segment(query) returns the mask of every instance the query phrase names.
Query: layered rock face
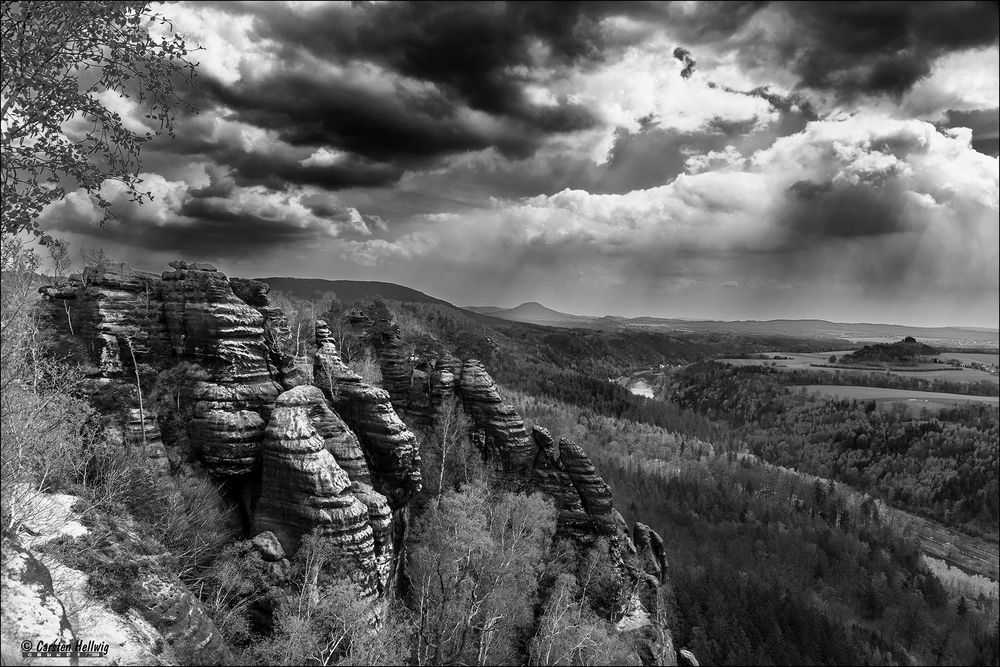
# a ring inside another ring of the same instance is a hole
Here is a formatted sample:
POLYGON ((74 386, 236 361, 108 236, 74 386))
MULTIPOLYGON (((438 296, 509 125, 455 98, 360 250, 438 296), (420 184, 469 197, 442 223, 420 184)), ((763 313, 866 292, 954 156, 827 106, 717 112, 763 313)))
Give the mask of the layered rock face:
POLYGON ((210 265, 177 261, 162 276, 134 271, 121 264, 86 268, 82 277, 65 284, 40 289, 52 306, 48 319, 61 330, 89 342, 98 378, 105 382, 121 379, 134 362, 165 369, 183 359, 200 367, 202 380, 183 393, 195 404, 188 435, 206 465, 215 475, 239 475, 251 472, 260 456, 264 422, 275 399, 283 388, 281 371, 272 360, 272 350, 265 337, 266 290, 239 283, 246 295, 259 301, 259 311, 236 296, 227 277, 210 265))
MULTIPOLYGON (((266 283, 228 278, 210 265, 178 262, 159 277, 118 267, 90 270, 69 285, 44 287, 54 321, 63 318, 75 326, 71 334, 88 342, 101 380, 123 383, 130 380, 133 360, 164 370, 183 360, 192 366, 176 396, 189 407, 188 435, 200 460, 213 475, 228 478, 242 497, 253 532, 275 565, 287 564, 305 535, 317 529, 336 554, 343 571, 361 584, 367 595, 384 594, 403 562, 398 547, 404 542, 407 506, 421 488, 418 440, 398 415, 404 411, 413 424, 430 426, 439 407, 457 395, 472 418, 474 440, 486 456, 500 463, 511 487, 546 493, 557 502, 559 532, 588 545, 605 538, 629 595, 623 612, 635 621, 630 630, 650 634, 650 646, 667 646, 670 640, 655 625, 658 586, 667 579, 662 538, 640 523, 631 534, 614 506, 611 491, 581 447, 562 438, 557 445, 547 430, 535 427, 531 434, 478 360, 461 361, 433 346, 414 367, 395 326, 389 320, 370 322, 386 389, 370 386, 344 364, 326 323, 316 322, 316 348, 311 371, 281 349, 289 334, 286 316, 270 302, 266 283)), ((218 648, 188 591, 155 581, 140 584, 151 617, 168 635, 189 637, 218 648)), ((132 409, 125 427, 129 441, 144 440, 151 463, 164 474, 170 473, 155 415, 132 409)), ((212 658, 223 659, 224 646, 212 658)))
POLYGON ((391 513, 386 499, 360 480, 354 482, 341 466, 314 425, 310 412, 316 413, 317 422, 325 422, 327 432, 337 429, 329 424, 332 413, 315 409, 326 401, 318 388, 302 385, 279 395, 266 432, 262 469, 261 496, 254 515, 254 533, 271 531, 287 553, 295 553, 301 537, 315 529, 342 559, 345 569, 372 595, 383 592, 389 574, 388 565, 391 560, 390 525, 391 513))
POLYGON ((257 465, 263 441, 263 426, 272 404, 282 389, 277 368, 270 363, 270 350, 264 339, 264 319, 258 310, 238 298, 234 293, 227 278, 209 265, 171 262, 174 272, 164 272, 164 312, 172 348, 176 356, 193 360, 206 369, 209 377, 194 388, 194 417, 191 423, 191 437, 202 459, 214 474, 226 476, 249 473, 257 465))
POLYGON ((510 405, 504 404, 496 384, 478 360, 468 360, 462 366, 458 392, 473 418, 475 426, 484 432, 488 453, 498 453, 508 473, 527 482, 527 486, 544 492, 556 499, 560 529, 582 541, 590 541, 602 536, 613 538, 613 542, 628 551, 635 550, 622 517, 614 507, 612 490, 598 474, 594 465, 583 449, 574 443, 562 438, 557 447, 547 429, 535 426, 529 439, 523 421, 510 405))
POLYGON ((377 342, 376 347, 378 354, 383 386, 388 393, 392 404, 398 410, 405 410, 409 403, 412 378, 407 356, 403 348, 400 332, 398 327, 394 325, 383 323, 380 329, 382 333, 377 342))
POLYGON ((134 353, 138 361, 149 361, 162 356, 168 349, 166 328, 163 319, 163 295, 162 282, 156 274, 134 271, 122 263, 86 267, 82 276, 73 275, 67 284, 45 286, 39 289, 55 307, 50 315, 51 325, 55 328, 68 330, 89 340, 96 367, 96 374, 104 378, 118 378, 124 373, 124 360, 134 353))
POLYGON ((406 426, 394 411, 388 392, 365 383, 343 363, 325 322, 318 321, 316 325, 317 347, 314 371, 314 382, 324 393, 338 413, 357 436, 365 452, 376 490, 388 497, 393 510, 403 507, 421 489, 419 449, 416 437, 406 426))
MULTIPOLYGON (((64 285, 43 287, 51 321, 79 340, 87 341, 96 361, 96 371, 103 380, 123 383, 130 380, 132 360, 166 370, 181 360, 192 365, 176 395, 190 410, 186 428, 194 450, 210 472, 224 478, 259 472, 266 428, 280 392, 303 387, 311 422, 332 457, 348 477, 366 507, 371 504, 373 539, 380 543, 389 539, 382 493, 390 499, 392 508, 402 508, 420 488, 418 441, 394 412, 387 391, 365 384, 344 366, 325 326, 319 328, 320 349, 315 361, 316 379, 280 349, 288 334, 287 320, 281 310, 271 305, 268 286, 259 280, 229 279, 210 265, 176 261, 160 276, 132 271, 122 264, 86 269, 84 276, 64 285), (326 391, 351 426, 345 425, 312 383, 326 391)), ((148 410, 144 421, 133 408, 126 425, 128 439, 142 442, 144 433, 148 455, 158 470, 167 472, 167 463, 154 414, 148 410)))
POLYGON ((494 381, 478 360, 468 360, 462 366, 458 389, 463 402, 473 418, 477 427, 484 430, 488 452, 495 452, 509 472, 519 475, 529 475, 535 459, 536 449, 528 435, 523 421, 510 405, 504 404, 494 381))
POLYGON ((299 365, 295 357, 282 351, 292 339, 287 317, 281 309, 272 304, 269 296, 270 286, 266 283, 254 279, 231 278, 230 281, 234 294, 240 299, 257 310, 263 318, 264 338, 271 361, 278 370, 279 381, 284 389, 290 389, 296 386, 307 384, 311 381, 311 373, 299 365))
POLYGON ((560 534, 580 537, 591 534, 590 518, 585 509, 579 492, 568 473, 563 470, 559 463, 559 451, 548 430, 535 425, 532 432, 532 436, 538 448, 538 452, 532 472, 531 483, 534 488, 553 497, 558 513, 557 518, 558 524, 557 528, 560 534))
POLYGON ((510 476, 525 480, 527 489, 545 493, 555 500, 557 511, 557 532, 585 544, 591 544, 601 537, 607 539, 610 555, 621 576, 622 588, 619 631, 633 633, 645 664, 676 664, 676 656, 670 632, 662 623, 659 605, 659 588, 666 580, 666 561, 661 537, 644 524, 637 524, 631 537, 621 515, 614 507, 612 492, 581 447, 563 438, 556 445, 549 431, 538 426, 533 427, 530 440, 526 437, 524 424, 513 408, 503 403, 495 383, 478 361, 470 360, 463 363, 458 390, 477 427, 484 433, 488 453, 497 452, 510 476), (631 565, 631 554, 638 558, 638 567, 631 565))
POLYGON ((170 471, 170 465, 157 421, 156 413, 146 409, 130 408, 127 413, 125 428, 125 437, 130 446, 141 447, 153 470, 160 475, 167 475, 170 471))
POLYGON ((660 584, 665 583, 667 579, 667 565, 663 541, 660 535, 643 523, 637 522, 633 529, 633 542, 636 548, 640 565, 645 572, 654 576, 660 584))
POLYGON ((595 532, 602 535, 612 536, 621 534, 625 528, 624 520, 614 508, 612 490, 597 473, 594 465, 581 447, 561 437, 559 445, 559 466, 566 472, 580 496, 582 505, 590 520, 590 524, 595 532))
MULTIPOLYGON (((321 326, 315 368, 332 370, 314 384, 313 371, 280 350, 289 335, 286 316, 271 304, 267 285, 257 280, 229 279, 210 265, 176 261, 160 276, 135 272, 122 265, 113 269, 88 269, 83 278, 43 289, 53 323, 63 320, 66 337, 86 341, 95 358, 97 379, 124 385, 132 379, 132 359, 165 370, 182 361, 189 365, 175 389, 178 410, 185 405, 187 435, 200 461, 215 476, 234 477, 255 532, 270 531, 291 557, 302 536, 317 528, 345 564, 345 569, 372 596, 384 591, 396 565, 393 543, 402 538, 401 527, 394 526, 394 509, 402 509, 420 488, 418 442, 395 413, 387 392, 363 383, 342 364, 327 330, 321 326), (350 428, 331 406, 342 409, 350 428), (329 402, 319 386, 324 386, 334 400, 329 402)), ((166 476, 170 469, 154 412, 145 408, 144 420, 136 407, 127 412, 125 439, 134 445, 145 441, 145 450, 154 468, 166 476)))

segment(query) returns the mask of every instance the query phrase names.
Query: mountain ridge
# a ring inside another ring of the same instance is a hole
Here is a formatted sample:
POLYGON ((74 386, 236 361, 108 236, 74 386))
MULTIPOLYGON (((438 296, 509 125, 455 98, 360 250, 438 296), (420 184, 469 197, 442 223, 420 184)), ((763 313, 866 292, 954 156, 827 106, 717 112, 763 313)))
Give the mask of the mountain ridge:
POLYGON ((735 333, 746 335, 784 335, 802 338, 842 339, 856 341, 890 341, 909 336, 962 347, 1000 347, 1000 331, 981 327, 946 326, 942 327, 924 327, 883 323, 839 322, 814 318, 801 319, 781 318, 762 320, 703 320, 649 316, 627 317, 610 315, 596 316, 578 315, 554 310, 537 301, 528 301, 511 308, 492 306, 460 306, 406 286, 383 281, 333 280, 314 278, 271 277, 257 279, 269 284, 273 290, 289 293, 300 298, 316 298, 326 292, 334 292, 343 302, 352 303, 378 295, 388 300, 435 304, 459 310, 485 323, 512 322, 561 328, 593 329, 614 328, 659 330, 664 332, 735 333))

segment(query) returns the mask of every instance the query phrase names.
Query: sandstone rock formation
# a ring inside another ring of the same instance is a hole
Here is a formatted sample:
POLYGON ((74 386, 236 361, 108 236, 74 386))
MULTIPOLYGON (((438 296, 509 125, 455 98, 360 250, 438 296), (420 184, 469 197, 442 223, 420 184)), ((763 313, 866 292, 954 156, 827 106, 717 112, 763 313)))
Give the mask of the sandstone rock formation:
POLYGON ((196 390, 192 439, 210 470, 217 475, 235 475, 249 473, 256 465, 262 441, 262 426, 275 399, 282 388, 277 370, 269 361, 269 349, 264 339, 263 316, 255 309, 236 297, 227 278, 210 266, 177 261, 171 263, 175 271, 164 273, 164 312, 171 343, 175 355, 193 360, 206 369, 210 379, 203 382, 196 390))
POLYGON ((392 404, 396 410, 407 410, 411 385, 411 372, 409 366, 409 361, 403 347, 401 336, 398 326, 383 323, 376 346, 382 378, 382 385, 389 395, 392 404))
POLYGON ((539 450, 532 470, 531 485, 536 489, 553 497, 558 512, 557 519, 557 528, 560 534, 572 536, 581 539, 592 534, 589 516, 584 508, 580 495, 568 473, 563 470, 559 462, 559 454, 555 444, 548 430, 535 425, 532 432, 532 436, 539 450))
POLYGON ((535 448, 526 431, 523 421, 509 404, 504 404, 494 381, 477 360, 468 360, 463 364, 458 387, 460 396, 478 427, 484 429, 488 451, 497 455, 509 472, 524 476, 530 473, 535 457, 535 448))
MULTIPOLYGON (((303 536, 318 528, 342 567, 370 596, 385 593, 402 566, 399 547, 405 541, 406 507, 421 488, 418 440, 399 416, 423 428, 431 426, 437 409, 457 395, 472 418, 474 442, 501 467, 510 487, 550 494, 558 508, 558 532, 589 545, 604 537, 622 580, 629 631, 642 634, 651 661, 665 662, 674 654, 669 636, 658 629, 657 589, 668 577, 662 539, 642 523, 630 533, 614 507, 612 493, 582 448, 564 438, 556 445, 548 431, 536 426, 531 433, 478 360, 459 361, 432 340, 418 358, 410 357, 391 319, 357 321, 378 353, 384 389, 367 384, 344 364, 325 322, 316 322, 316 347, 311 370, 286 352, 289 333, 286 316, 271 304, 266 283, 227 277, 209 265, 176 261, 160 276, 132 271, 120 265, 91 269, 65 285, 41 288, 51 306, 50 319, 92 356, 93 372, 101 382, 131 383, 134 362, 167 371, 181 361, 191 365, 175 394, 193 451, 210 473, 223 477, 243 502, 257 547, 277 572, 285 572, 303 536)), ((178 582, 151 565, 135 584, 141 613, 170 641, 206 646, 209 663, 227 659, 227 652, 200 603, 178 582)), ((147 456, 164 476, 170 472, 155 414, 133 409, 125 426, 128 441, 146 441, 147 456)), ((179 459, 169 437, 171 460, 179 459)))
POLYGON ((597 473, 595 467, 583 449, 574 443, 561 437, 559 445, 559 464, 569 477, 580 496, 581 502, 593 529, 597 534, 611 536, 620 534, 624 528, 624 522, 614 507, 611 489, 597 473))
POLYGON ((660 585, 667 582, 667 563, 665 555, 663 541, 660 535, 643 523, 637 522, 633 529, 633 542, 636 548, 640 565, 645 572, 655 576, 660 585))
POLYGON ((266 431, 262 470, 261 495, 254 514, 254 533, 271 531, 287 553, 295 553, 303 536, 317 529, 352 575, 373 595, 385 588, 387 572, 381 572, 376 556, 387 555, 385 537, 389 512, 386 499, 358 482, 352 482, 347 472, 340 466, 311 422, 309 410, 324 398, 317 388, 302 385, 285 392, 279 396, 266 431), (379 530, 381 541, 378 555, 371 513, 379 530))
POLYGON ((263 318, 264 339, 269 353, 271 362, 277 367, 279 379, 284 389, 289 389, 299 385, 308 384, 311 380, 311 371, 301 367, 295 357, 283 351, 290 345, 292 338, 287 318, 281 309, 273 305, 269 296, 270 288, 268 284, 258 280, 238 278, 230 278, 230 283, 236 296, 259 312, 263 318))
POLYGON ((157 421, 156 413, 147 409, 142 411, 138 408, 132 408, 127 411, 125 427, 125 436, 129 446, 141 448, 154 471, 160 475, 167 475, 170 471, 170 465, 157 421))
POLYGON ((386 391, 367 384, 343 364, 326 323, 319 320, 316 324, 317 350, 315 358, 314 381, 361 442, 368 461, 375 489, 387 497, 393 510, 403 506, 421 489, 419 452, 416 438, 394 411, 386 391))

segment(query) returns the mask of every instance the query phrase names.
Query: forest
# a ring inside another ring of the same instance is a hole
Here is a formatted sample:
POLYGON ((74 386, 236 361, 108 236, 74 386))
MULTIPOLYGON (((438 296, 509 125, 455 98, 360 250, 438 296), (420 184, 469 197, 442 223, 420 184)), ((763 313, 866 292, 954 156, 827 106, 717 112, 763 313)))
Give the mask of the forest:
MULTIPOLYGON (((52 2, 3 2, 2 220, 0 226, 0 422, 3 665, 25 662, 25 639, 111 640, 110 664, 359 665, 922 664, 1000 665, 1000 593, 996 582, 948 567, 887 517, 896 507, 996 541, 999 510, 998 409, 976 404, 920 412, 810 396, 793 385, 831 381, 996 396, 997 386, 859 374, 849 376, 720 364, 711 358, 840 349, 845 341, 660 330, 630 326, 564 329, 493 319, 398 285, 352 281, 337 295, 323 281, 278 279, 274 285, 227 276, 232 267, 319 267, 293 258, 375 248, 365 272, 393 256, 380 253, 413 237, 377 205, 377 189, 401 195, 386 211, 459 195, 472 182, 423 187, 482 149, 520 171, 536 153, 562 172, 562 151, 599 128, 585 101, 536 106, 545 74, 588 76, 614 50, 635 52, 626 33, 648 7, 625 4, 629 14, 602 16, 599 6, 495 5, 464 7, 386 3, 269 8, 214 4, 224 28, 199 44, 172 29, 207 25, 188 3, 52 2), (130 267, 97 248, 76 248, 86 268, 75 274, 66 235, 98 239, 151 264, 168 251, 191 255, 163 266, 130 267), (642 370, 663 374, 657 400, 634 396, 613 379, 642 370), (356 23, 313 19, 327 11, 404 12, 395 30, 371 13, 356 23), (426 413, 410 412, 409 394, 423 387, 426 413), (360 211, 347 204, 364 189, 374 196, 360 211), (207 87, 196 90, 202 56, 207 87), (472 45, 454 58, 456 37, 472 45), (304 10, 309 20, 283 24, 304 10)), ((610 169, 630 142, 661 136, 660 115, 641 111, 638 133, 611 126, 610 169)), ((789 107, 765 87, 745 93, 707 82, 712 93, 808 117, 811 100, 789 107)), ((934 350, 908 342, 862 350, 841 361, 910 362, 934 350)), ((690 81, 696 61, 678 46, 673 82, 701 86, 714 58, 690 81)), ((788 193, 825 197, 825 185, 798 180, 788 193)), ((688 169, 655 194, 705 181, 688 169)), ((709 133, 744 123, 705 117, 709 133)), ((465 216, 414 210, 414 221, 465 216)), ((615 233, 597 250, 619 254, 615 233)), ((608 228, 631 222, 614 212, 608 228)))
POLYGON ((840 484, 825 483, 730 452, 717 451, 704 441, 648 425, 602 417, 587 408, 510 391, 512 402, 527 420, 556 425, 586 448, 612 488, 627 521, 639 516, 665 537, 675 601, 673 626, 678 644, 690 647, 704 664, 997 664, 997 587, 947 588, 921 556, 917 542, 892 532, 882 521, 875 498, 840 484))
POLYGON ((844 482, 893 504, 976 534, 996 536, 1000 504, 998 497, 998 409, 993 406, 971 403, 941 410, 936 416, 927 411, 912 416, 908 408, 877 409, 874 401, 830 400, 807 395, 786 384, 798 379, 768 367, 736 367, 708 361, 689 366, 677 376, 670 395, 677 404, 717 420, 724 420, 745 441, 749 450, 767 461, 844 482))
MULTIPOLYGON (((788 386, 816 384, 880 387, 886 388, 983 396, 1000 396, 1000 385, 988 380, 980 380, 973 382, 908 376, 901 373, 887 372, 864 372, 852 371, 844 372, 838 369, 815 370, 806 368, 787 368, 782 370, 783 376, 776 379, 788 386)), ((756 372, 769 372, 763 363, 756 372)))

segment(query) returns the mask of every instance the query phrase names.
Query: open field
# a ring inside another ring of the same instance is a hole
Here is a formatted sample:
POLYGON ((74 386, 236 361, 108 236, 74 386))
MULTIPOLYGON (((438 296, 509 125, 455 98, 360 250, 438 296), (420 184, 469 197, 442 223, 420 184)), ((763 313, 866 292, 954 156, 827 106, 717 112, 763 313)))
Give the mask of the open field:
POLYGON ((1000 406, 1000 398, 996 397, 978 396, 874 387, 842 385, 801 385, 808 393, 833 398, 864 400, 874 400, 880 405, 895 403, 902 403, 917 409, 924 407, 934 410, 947 406, 970 402, 982 402, 1000 406))
POLYGON ((1000 355, 996 354, 970 353, 960 352, 946 352, 938 356, 944 359, 957 359, 967 364, 972 362, 990 365, 996 365, 1000 364, 1000 355))
POLYGON ((866 366, 854 367, 836 365, 830 365, 829 360, 831 354, 839 358, 850 351, 831 351, 819 353, 781 353, 767 354, 765 359, 748 359, 724 358, 717 361, 738 366, 774 364, 775 368, 788 370, 803 369, 829 372, 854 373, 872 373, 887 372, 906 377, 915 377, 930 380, 969 382, 987 381, 1000 386, 1000 377, 977 369, 952 367, 947 363, 947 359, 957 359, 967 364, 974 362, 986 364, 996 364, 997 355, 965 353, 946 353, 938 356, 943 363, 922 363, 914 366, 870 367, 866 366))
POLYGON ((828 365, 831 354, 840 357, 854 350, 838 350, 836 351, 805 353, 779 352, 773 353, 765 353, 762 359, 730 358, 717 359, 721 362, 739 366, 769 364, 773 363, 779 368, 807 368, 814 365, 828 365), (788 357, 777 359, 773 357, 788 357))

